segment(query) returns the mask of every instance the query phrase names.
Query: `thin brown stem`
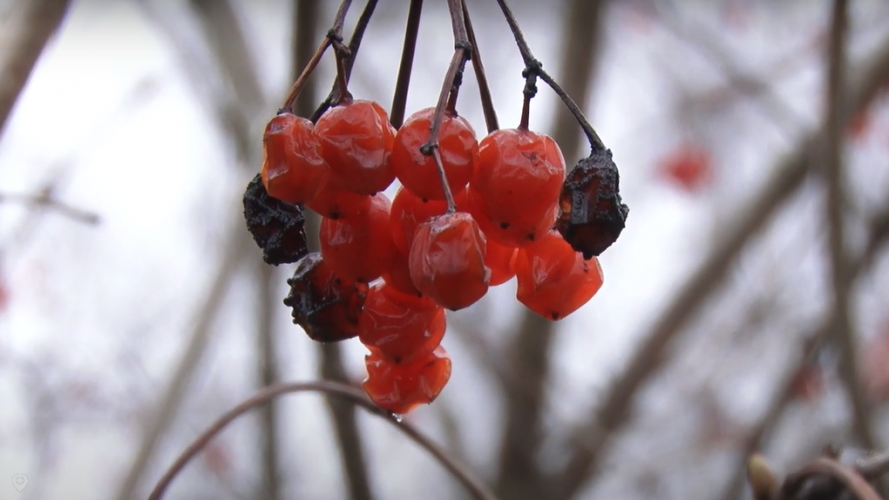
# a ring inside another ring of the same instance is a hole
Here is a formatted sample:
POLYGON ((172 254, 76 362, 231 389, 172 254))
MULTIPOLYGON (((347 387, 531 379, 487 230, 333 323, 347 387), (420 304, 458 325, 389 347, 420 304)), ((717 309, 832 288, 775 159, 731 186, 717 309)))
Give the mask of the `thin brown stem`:
POLYGON ((9 202, 23 204, 32 207, 50 209, 73 220, 89 225, 94 225, 99 224, 100 218, 98 214, 71 205, 61 201, 51 196, 51 192, 46 191, 36 194, 0 193, 0 203, 9 202))
POLYGON ((338 10, 332 27, 325 38, 321 43, 315 53, 294 83, 287 95, 282 109, 287 111, 292 112, 293 105, 306 82, 316 68, 326 50, 333 44, 341 42, 342 38, 342 31, 346 15, 351 4, 351 0, 343 0, 338 10))
POLYGON ((366 397, 362 391, 341 383, 320 381, 316 382, 295 382, 278 384, 261 390, 224 414, 195 439, 178 457, 160 479, 149 496, 149 500, 160 500, 171 483, 190 461, 217 435, 236 419, 250 411, 260 407, 281 396, 292 393, 311 392, 340 397, 387 421, 428 452, 447 469, 477 498, 483 500, 496 500, 494 493, 469 469, 452 458, 440 447, 409 424, 399 421, 390 413, 378 407, 366 397))
POLYGON ((793 498, 793 492, 802 485, 807 478, 817 475, 828 476, 838 481, 850 491, 857 500, 883 500, 872 486, 854 469, 833 459, 822 457, 804 466, 796 472, 788 476, 782 488, 780 498, 793 498))
POLYGON ((473 49, 471 57, 471 61, 478 85, 479 89, 481 102, 488 134, 499 129, 497 114, 493 102, 489 85, 472 24, 466 1, 462 0, 462 9, 468 37, 470 43, 473 49))
POLYGON ((393 100, 389 116, 390 122, 396 129, 400 128, 404 120, 406 105, 419 29, 423 0, 411 0, 405 32, 405 36, 393 100))
POLYGON ((432 151, 432 155, 435 161, 441 184, 442 182, 445 199, 447 203, 447 213, 452 214, 456 212, 456 206, 454 198, 448 183, 442 160, 440 154, 439 148, 434 148, 432 151))
POLYGON ((337 74, 336 79, 337 92, 336 97, 330 104, 334 106, 342 103, 352 101, 352 96, 348 89, 348 84, 349 78, 347 66, 347 62, 351 57, 346 48, 340 44, 335 44, 337 74))

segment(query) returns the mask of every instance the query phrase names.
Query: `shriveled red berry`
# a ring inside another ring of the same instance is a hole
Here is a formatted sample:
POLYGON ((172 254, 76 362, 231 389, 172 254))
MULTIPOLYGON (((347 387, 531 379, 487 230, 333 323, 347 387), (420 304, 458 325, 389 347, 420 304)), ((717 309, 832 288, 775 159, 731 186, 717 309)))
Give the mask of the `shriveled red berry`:
POLYGON ((586 260, 599 255, 614 243, 624 229, 629 209, 622 201, 619 189, 619 173, 609 150, 595 151, 588 157, 580 160, 566 177, 560 196, 560 204, 561 214, 556 226, 564 238, 575 251, 582 252, 586 260))
POLYGON ((382 192, 373 196, 365 209, 355 214, 334 219, 324 218, 320 227, 320 241, 321 253, 334 271, 344 279, 360 281, 368 283, 380 277, 391 265, 395 249, 389 227, 389 214, 390 202, 382 192))
POLYGON ((267 125, 263 137, 263 151, 264 157, 261 171, 262 181, 271 197, 293 204, 301 204, 314 198, 328 178, 330 170, 326 161, 321 157, 320 142, 315 134, 314 125, 310 120, 288 113, 283 113, 272 118, 267 125))
POLYGON ((367 292, 367 284, 344 280, 336 275, 320 254, 316 252, 307 255, 298 261, 293 276, 287 282, 291 290, 283 303, 292 309, 293 322, 300 325, 311 339, 322 342, 334 342, 358 336, 359 319, 367 292))
MULTIPOLYGON (((444 192, 434 158, 423 154, 419 149, 429 140, 435 108, 425 108, 411 115, 398 130, 390 158, 396 176, 405 188, 424 200, 445 200, 444 192)), ((478 153, 478 144, 475 133, 468 121, 462 117, 445 114, 438 134, 439 151, 448 182, 452 193, 464 188, 471 179, 478 153)))
POLYGON ((390 268, 382 274, 382 278, 389 286, 383 288, 383 293, 389 295, 391 299, 411 307, 419 309, 427 309, 437 307, 435 303, 430 299, 422 294, 415 286, 410 275, 409 262, 409 256, 396 248, 390 268))
POLYGON ((470 184, 469 209, 488 237, 507 246, 517 247, 526 246, 549 230, 554 219, 548 220, 558 201, 565 173, 565 163, 561 151, 555 141, 547 135, 521 129, 502 129, 491 133, 480 142, 478 162, 470 184))
POLYGON ((309 208, 321 216, 326 218, 335 219, 352 215, 367 209, 371 201, 370 195, 360 195, 335 186, 332 182, 327 182, 320 190, 313 199, 306 202, 305 206, 309 208))
POLYGON ((494 240, 488 239, 486 242, 485 265, 491 270, 490 286, 496 286, 505 283, 515 276, 515 265, 518 252, 518 248, 507 247, 498 243, 494 240))
POLYGON ((330 166, 334 183, 339 187, 355 193, 369 195, 385 190, 396 177, 388 160, 394 141, 396 131, 391 125, 384 109, 376 102, 365 100, 350 100, 342 103, 328 110, 316 123, 315 131, 321 142, 321 154, 330 166))
POLYGON ((393 299, 390 294, 384 293, 384 289, 391 286, 384 282, 377 282, 370 288, 358 326, 360 341, 373 352, 395 363, 409 363, 431 352, 439 346, 444 335, 446 327, 445 311, 441 307, 415 308, 393 299))
POLYGON ((517 298, 524 305, 539 315, 552 320, 559 320, 571 314, 591 299, 598 291, 603 283, 603 274, 597 258, 585 260, 582 254, 573 250, 557 231, 553 230, 546 233, 532 245, 520 249, 516 260, 517 298))
POLYGON ((488 290, 490 278, 490 271, 485 264, 486 239, 470 214, 457 212, 435 217, 417 228, 411 250, 409 263, 411 277, 417 289, 441 306, 453 310, 465 308, 479 300, 488 290))
POLYGON ((393 240, 397 247, 407 255, 409 252, 417 226, 429 220, 433 217, 444 214, 447 210, 447 203, 443 200, 431 200, 425 201, 402 186, 397 192, 392 202, 390 221, 393 240))
POLYGON ((449 380, 451 373, 451 364, 449 356, 443 347, 440 346, 432 352, 408 364, 397 364, 373 353, 365 357, 367 377, 363 384, 363 388, 373 402, 380 407, 396 414, 405 414, 420 405, 431 403, 440 393, 449 380))

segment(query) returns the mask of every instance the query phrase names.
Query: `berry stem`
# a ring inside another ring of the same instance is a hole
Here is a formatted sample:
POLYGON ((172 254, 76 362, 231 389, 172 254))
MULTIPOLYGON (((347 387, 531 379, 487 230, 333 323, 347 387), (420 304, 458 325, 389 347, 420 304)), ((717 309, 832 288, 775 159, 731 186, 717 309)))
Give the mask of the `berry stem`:
POLYGON ((488 133, 495 131, 499 128, 497 117, 484 67, 482 62, 470 16, 465 0, 462 0, 462 7, 468 38, 473 50, 471 56, 471 60, 478 84, 484 116, 488 133))
POLYGON ((390 122, 397 130, 403 124, 410 81, 417 40, 423 0, 411 0, 405 33, 405 37, 392 105, 390 113, 390 122))
MULTIPOLYGON (((376 7, 378 0, 368 0, 357 22, 348 46, 350 57, 345 61, 346 79, 348 81, 363 38, 364 34, 376 7)), ((314 123, 329 109, 333 102, 339 100, 338 94, 338 83, 335 81, 328 95, 311 116, 310 120, 314 123)))
POLYGON ((518 47, 526 66, 524 73, 526 80, 526 98, 530 89, 528 85, 531 75, 538 76, 553 89, 573 115, 583 130, 593 151, 603 151, 607 149, 599 136, 587 120, 583 113, 574 101, 550 75, 542 69, 540 61, 534 58, 519 26, 513 14, 505 0, 497 0, 516 41, 518 47))
POLYGON ((336 95, 330 104, 337 105, 343 102, 348 102, 352 100, 352 96, 348 89, 349 71, 347 68, 348 62, 351 58, 348 48, 340 43, 334 43, 334 48, 336 56, 336 66, 337 70, 336 83, 336 95))
POLYGON ((472 46, 469 42, 464 19, 461 0, 448 0, 449 11, 451 16, 455 45, 455 50, 446 74, 432 120, 429 139, 420 148, 421 153, 425 155, 434 155, 441 180, 445 197, 449 202, 449 210, 454 207, 453 197, 449 187, 441 160, 437 152, 439 146, 438 137, 450 94, 454 94, 456 100, 456 91, 462 80, 463 69, 472 52, 472 46))
POLYGON ((157 483, 149 496, 149 500, 160 500, 172 482, 188 463, 204 449, 209 442, 234 421, 251 410, 261 407, 286 394, 299 393, 320 393, 329 396, 336 396, 364 409, 371 414, 382 418, 428 452, 443 466, 449 471, 479 500, 497 500, 496 495, 475 474, 472 470, 459 462, 433 441, 422 434, 410 424, 400 421, 389 412, 378 407, 368 399, 362 391, 342 383, 327 381, 295 382, 275 384, 262 389, 224 414, 203 432, 182 452, 157 483))
POLYGON ((320 45, 306 66, 300 74, 290 89, 285 100, 284 104, 281 109, 292 113, 294 104, 307 81, 316 68, 321 58, 328 48, 333 44, 341 42, 342 38, 342 31, 346 15, 351 4, 351 0, 343 0, 337 12, 333 25, 320 45))
POLYGON ((447 203, 447 209, 446 213, 451 214, 456 213, 456 204, 448 183, 440 153, 439 148, 434 148, 432 151, 432 155, 436 164, 440 180, 442 184, 445 198, 447 203))

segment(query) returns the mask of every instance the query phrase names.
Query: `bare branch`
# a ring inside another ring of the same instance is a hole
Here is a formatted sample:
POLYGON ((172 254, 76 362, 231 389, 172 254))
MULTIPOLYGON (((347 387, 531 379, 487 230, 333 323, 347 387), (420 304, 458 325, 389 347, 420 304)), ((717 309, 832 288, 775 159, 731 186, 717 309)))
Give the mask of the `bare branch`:
POLYGON ((7 202, 20 203, 31 207, 49 209, 74 220, 89 225, 94 225, 99 224, 100 218, 98 214, 79 208, 73 206, 57 199, 52 196, 52 190, 48 189, 36 194, 0 193, 0 203, 7 202))

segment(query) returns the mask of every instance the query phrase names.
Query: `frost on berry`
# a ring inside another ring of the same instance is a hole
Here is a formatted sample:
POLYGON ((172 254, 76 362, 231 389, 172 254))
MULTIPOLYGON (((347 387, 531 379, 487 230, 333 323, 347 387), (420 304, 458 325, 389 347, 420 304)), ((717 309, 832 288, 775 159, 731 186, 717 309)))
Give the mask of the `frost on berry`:
POLYGON ((575 251, 581 252, 586 260, 599 255, 616 241, 624 228, 629 209, 622 201, 619 191, 619 174, 610 150, 593 152, 589 157, 581 159, 578 163, 568 174, 561 191, 560 200, 561 215, 556 224, 558 230, 575 251))
POLYGON ((358 324, 367 293, 367 284, 347 281, 335 276, 320 254, 316 252, 307 255, 298 262, 293 275, 287 282, 291 290, 283 303, 292 309, 293 323, 300 325, 311 339, 321 342, 334 342, 352 338, 358 335, 358 324))
POLYGON ((263 250, 263 258, 266 263, 276 265, 295 262, 308 253, 306 235, 304 231, 305 220, 302 211, 302 206, 287 203, 269 196, 261 180, 261 176, 257 174, 247 187, 243 198, 244 214, 248 229, 259 247, 263 250))

